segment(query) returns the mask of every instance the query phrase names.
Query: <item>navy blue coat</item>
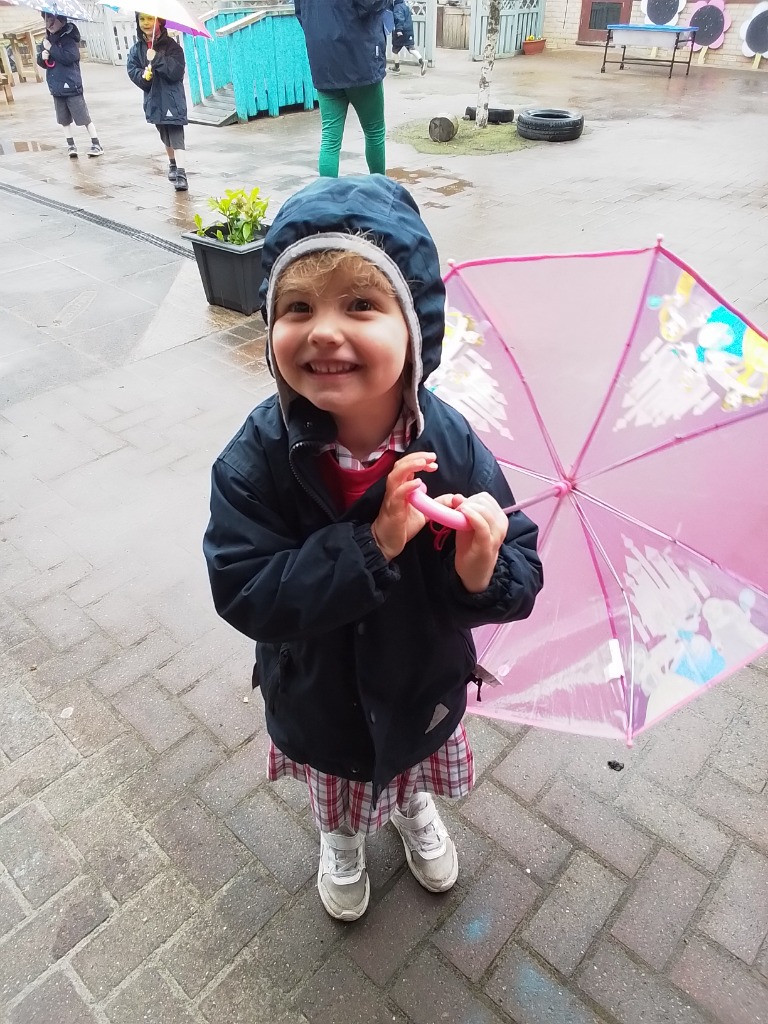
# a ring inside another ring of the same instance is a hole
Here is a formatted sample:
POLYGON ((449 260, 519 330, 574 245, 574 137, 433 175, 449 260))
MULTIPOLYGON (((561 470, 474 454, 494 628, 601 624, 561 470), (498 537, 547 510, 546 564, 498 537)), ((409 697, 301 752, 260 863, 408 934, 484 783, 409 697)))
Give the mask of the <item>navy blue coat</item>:
POLYGON ((129 52, 127 63, 127 72, 132 82, 144 92, 143 103, 146 120, 151 124, 184 125, 188 124, 186 99, 183 81, 185 70, 185 58, 183 48, 163 29, 154 44, 156 55, 152 63, 153 77, 147 82, 143 76, 147 63, 147 53, 148 45, 137 26, 138 38, 129 52))
POLYGON ((83 88, 80 67, 79 30, 74 23, 68 22, 56 33, 49 33, 48 37, 51 43, 49 61, 54 66, 48 67, 42 58, 42 43, 37 46, 37 64, 46 71, 46 80, 50 93, 58 98, 83 94, 83 88))
POLYGON ((393 16, 394 20, 394 28, 392 36, 393 51, 397 52, 404 47, 411 49, 414 45, 414 27, 411 9, 405 0, 394 0, 393 16))
POLYGON ((391 0, 294 0, 295 12, 304 32, 313 82, 317 90, 326 91, 364 86, 382 81, 386 73, 386 37, 383 25, 383 11, 391 6, 391 0))
MULTIPOLYGON (((437 551, 432 532, 425 527, 392 562, 387 562, 373 539, 371 525, 380 508, 386 481, 380 480, 346 511, 334 507, 318 468, 317 453, 336 436, 335 421, 303 398, 293 399, 286 415, 276 395, 259 404, 217 460, 212 470, 211 519, 203 542, 215 606, 226 621, 257 642, 253 682, 264 695, 269 735, 287 756, 328 773, 350 779, 373 780, 375 794, 395 776, 436 751, 456 728, 466 710, 466 687, 477 664, 470 629, 483 624, 527 617, 543 581, 534 525, 523 513, 513 513, 489 589, 475 596, 465 590, 454 568, 454 535, 437 551)), ((278 256, 295 241, 321 232, 368 233, 400 268, 421 328, 424 377, 440 363, 445 294, 435 247, 409 194, 397 183, 377 174, 363 177, 322 178, 285 203, 268 232, 262 257, 267 274, 278 256)), ((514 501, 496 461, 460 414, 420 385, 418 395, 425 426, 408 450, 436 451, 439 470, 426 478, 430 494, 491 492, 504 507, 514 501)))

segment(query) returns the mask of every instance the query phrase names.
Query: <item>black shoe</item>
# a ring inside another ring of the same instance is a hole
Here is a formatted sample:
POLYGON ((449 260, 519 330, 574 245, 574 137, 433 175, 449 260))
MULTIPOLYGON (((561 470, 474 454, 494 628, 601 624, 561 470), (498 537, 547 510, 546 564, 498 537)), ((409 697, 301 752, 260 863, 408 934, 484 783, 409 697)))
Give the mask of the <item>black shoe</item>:
POLYGON ((78 158, 78 153, 75 145, 72 144, 67 146, 67 151, 70 158, 78 158))
POLYGON ((188 191, 188 186, 187 177, 183 168, 177 168, 174 183, 175 191, 188 191))
POLYGON ((177 180, 177 166, 174 164, 169 164, 167 175, 169 181, 174 182, 177 180))
POLYGON ((103 155, 103 149, 98 142, 94 141, 88 151, 88 157, 97 157, 103 155))

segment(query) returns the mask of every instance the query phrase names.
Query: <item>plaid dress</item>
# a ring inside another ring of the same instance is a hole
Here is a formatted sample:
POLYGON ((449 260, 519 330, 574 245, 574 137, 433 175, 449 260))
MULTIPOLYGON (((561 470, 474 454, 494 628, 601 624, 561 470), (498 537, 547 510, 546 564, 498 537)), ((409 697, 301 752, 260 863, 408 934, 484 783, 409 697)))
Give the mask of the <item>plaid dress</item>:
MULTIPOLYGON (((374 833, 388 822, 397 806, 406 806, 413 793, 422 792, 455 799, 468 795, 474 785, 474 759, 464 726, 460 724, 444 745, 427 758, 396 777, 380 794, 374 808, 372 782, 357 782, 327 774, 289 759, 271 741, 268 756, 268 779, 272 782, 287 776, 306 781, 315 825, 323 832, 331 832, 346 824, 355 832, 374 833)), ((388 451, 402 452, 406 449, 415 419, 405 409, 389 437, 363 461, 359 461, 345 448, 336 442, 323 449, 332 451, 342 469, 358 470, 368 468, 388 451)))

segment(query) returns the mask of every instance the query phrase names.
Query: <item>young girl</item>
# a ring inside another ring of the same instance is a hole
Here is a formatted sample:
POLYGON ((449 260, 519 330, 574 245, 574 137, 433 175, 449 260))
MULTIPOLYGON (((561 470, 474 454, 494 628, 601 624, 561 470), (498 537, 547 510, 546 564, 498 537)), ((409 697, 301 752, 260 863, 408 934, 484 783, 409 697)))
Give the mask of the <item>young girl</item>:
POLYGON ((257 641, 253 684, 262 688, 271 743, 269 778, 291 775, 306 781, 320 839, 319 894, 328 914, 346 922, 362 916, 371 890, 365 868, 364 838, 391 819, 402 838, 409 868, 423 887, 438 893, 451 888, 459 874, 456 852, 430 794, 461 798, 473 785, 473 760, 462 723, 468 685, 476 666, 472 627, 527 617, 542 582, 535 527, 522 513, 503 514, 514 499, 496 462, 462 417, 422 385, 441 360, 445 296, 436 249, 411 196, 394 181, 377 176, 319 180, 285 203, 267 234, 263 258, 269 278, 263 310, 268 326, 268 353, 278 392, 257 406, 213 466, 210 523, 203 543, 216 609, 232 626, 257 641), (408 498, 418 486, 421 473, 442 504, 464 511, 472 531, 436 537, 408 498))
POLYGON ((185 168, 177 166, 176 152, 185 150, 184 125, 188 124, 186 101, 183 83, 185 71, 185 60, 183 48, 168 35, 164 19, 138 12, 136 16, 137 28, 137 40, 129 52, 127 63, 127 72, 132 82, 144 92, 143 104, 146 120, 156 126, 166 150, 169 161, 167 176, 177 191, 187 191, 188 185, 185 168))

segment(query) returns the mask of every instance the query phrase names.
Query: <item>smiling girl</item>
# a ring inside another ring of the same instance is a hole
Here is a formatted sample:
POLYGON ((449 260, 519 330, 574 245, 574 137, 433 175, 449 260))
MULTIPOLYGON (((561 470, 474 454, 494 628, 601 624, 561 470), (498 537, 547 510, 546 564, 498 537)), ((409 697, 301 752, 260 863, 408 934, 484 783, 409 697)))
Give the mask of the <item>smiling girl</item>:
POLYGON ((440 362, 445 298, 435 246, 410 195, 394 181, 373 174, 366 178, 322 178, 285 203, 266 237, 262 261, 269 276, 263 311, 268 325, 268 354, 278 392, 256 408, 213 466, 210 522, 204 544, 216 609, 231 625, 257 642, 253 683, 262 690, 270 738, 269 779, 292 776, 306 782, 314 821, 320 833, 319 895, 329 915, 346 922, 364 914, 371 894, 365 862, 365 837, 391 821, 402 839, 409 868, 420 885, 434 893, 451 889, 458 876, 458 855, 432 796, 459 798, 470 791, 474 778, 473 758, 462 722, 476 661, 471 628, 528 616, 542 582, 535 527, 523 514, 501 511, 514 500, 496 461, 461 416, 422 385, 440 362), (437 500, 466 514, 471 530, 438 540, 410 501, 424 473, 437 500))

